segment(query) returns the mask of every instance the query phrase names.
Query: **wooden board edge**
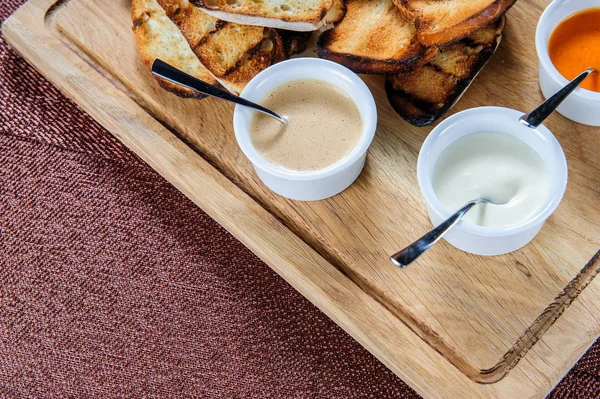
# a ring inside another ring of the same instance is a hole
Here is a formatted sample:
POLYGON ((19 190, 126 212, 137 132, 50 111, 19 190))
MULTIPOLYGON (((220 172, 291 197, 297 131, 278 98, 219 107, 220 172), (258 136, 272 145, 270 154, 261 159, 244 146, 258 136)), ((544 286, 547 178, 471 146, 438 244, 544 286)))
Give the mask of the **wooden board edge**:
MULTIPOLYGON (((506 376, 523 357, 527 352, 557 319, 576 297, 570 293, 575 291, 582 292, 578 287, 573 287, 573 282, 581 280, 578 274, 567 286, 554 302, 550 303, 528 328, 515 341, 505 354, 499 358, 493 366, 486 368, 481 368, 462 355, 458 354, 447 342, 439 342, 424 332, 428 330, 428 326, 421 324, 418 319, 396 308, 383 297, 378 296, 374 291, 364 290, 380 302, 404 322, 418 335, 433 347, 462 372, 476 382, 489 384, 497 382, 506 376), (570 301, 564 302, 565 296, 570 301), (570 287, 576 290, 566 289, 570 287)), ((58 12, 49 13, 46 17, 47 29, 62 41, 65 45, 97 70, 101 70, 104 77, 108 77, 111 82, 124 90, 142 106, 148 113, 164 123, 177 135, 177 128, 157 116, 152 106, 135 95, 136 88, 129 86, 124 76, 120 76, 111 66, 106 64, 99 55, 89 51, 84 42, 79 41, 78 37, 70 34, 60 23, 62 8, 58 7, 58 12)), ((291 226, 292 231, 320 253, 324 253, 318 241, 312 242, 291 226)), ((63 0, 64 8, 67 16, 71 8, 77 8, 76 4, 69 0, 63 0)), ((341 260, 326 256, 324 257, 344 272, 344 267, 338 263, 341 260)), ((364 288, 352 275, 351 271, 346 270, 346 274, 360 286, 364 288)), ((259 201, 261 205, 272 213, 274 212, 268 205, 259 201)), ((223 173, 227 177, 231 180, 231 174, 223 173)), ((597 262, 596 272, 600 267, 600 262, 597 262)), ((201 154, 202 151, 195 150, 201 154)))
MULTIPOLYGON (((143 159, 212 217, 252 250, 299 291, 385 364, 425 397, 451 396, 456 397, 486 397, 503 395, 491 385, 485 386, 472 383, 377 302, 331 265, 243 192, 115 88, 98 73, 85 64, 45 29, 44 20, 45 12, 54 2, 50 0, 31 0, 3 24, 3 33, 10 44, 21 52, 23 56, 63 91, 143 159), (358 303, 369 309, 369 319, 376 324, 366 323, 364 313, 357 313, 344 304, 358 303), (281 241, 269 242, 264 235, 256 234, 260 229, 278 232, 281 241), (231 212, 241 216, 251 214, 259 220, 246 220, 242 223, 232 223, 231 212), (183 172, 179 177, 169 173, 164 164, 177 164, 183 172), (432 375, 429 371, 433 365, 444 370, 444 375, 432 375), (26 45, 32 38, 35 42, 48 44, 36 49, 26 45), (196 196, 198 189, 211 191, 211 198, 196 196), (282 241, 295 250, 281 254, 282 241), (158 157, 150 156, 158 148, 165 152, 158 157), (223 200, 213 201, 217 193, 223 200), (371 330, 374 324, 381 328, 377 331, 371 330), (128 103, 127 110, 123 110, 123 103, 128 103), (394 344, 381 346, 381 342, 394 344)), ((518 390, 530 397, 542 397, 559 379, 561 375, 550 377, 551 382, 535 386, 533 390, 518 390)), ((579 356, 571 354, 561 368, 574 364, 579 356)), ((519 383, 519 379, 509 376, 503 382, 519 383)), ((547 381, 548 377, 542 374, 540 380, 547 381)), ((584 349, 593 343, 592 338, 584 349)))

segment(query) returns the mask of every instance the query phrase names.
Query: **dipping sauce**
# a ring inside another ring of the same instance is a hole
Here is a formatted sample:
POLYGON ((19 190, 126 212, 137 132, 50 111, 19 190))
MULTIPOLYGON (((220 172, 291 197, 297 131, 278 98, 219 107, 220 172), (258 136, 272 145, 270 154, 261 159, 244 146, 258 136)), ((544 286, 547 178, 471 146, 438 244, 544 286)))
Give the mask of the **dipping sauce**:
POLYGON ((540 156, 531 148, 512 136, 498 133, 477 133, 462 137, 449 145, 442 153, 434 166, 433 187, 438 199, 449 211, 454 212, 471 200, 481 197, 497 202, 511 201, 508 205, 500 206, 481 204, 470 211, 463 220, 480 226, 503 227, 517 225, 523 222, 539 209, 547 198, 549 191, 548 172, 540 156))
POLYGON ((267 95, 260 104, 288 118, 287 126, 264 114, 255 112, 251 124, 250 137, 255 148, 260 155, 272 164, 294 171, 313 171, 325 168, 341 160, 356 147, 362 134, 362 121, 357 105, 344 91, 329 83, 317 80, 297 80, 278 87, 267 95))
MULTIPOLYGON (((572 15, 560 23, 553 32, 549 41, 548 48, 550 58, 555 67, 567 80, 571 80, 586 69, 591 67, 600 71, 600 8, 591 8, 572 15)), ((596 71, 584 80, 580 87, 600 93, 600 73, 596 71)))

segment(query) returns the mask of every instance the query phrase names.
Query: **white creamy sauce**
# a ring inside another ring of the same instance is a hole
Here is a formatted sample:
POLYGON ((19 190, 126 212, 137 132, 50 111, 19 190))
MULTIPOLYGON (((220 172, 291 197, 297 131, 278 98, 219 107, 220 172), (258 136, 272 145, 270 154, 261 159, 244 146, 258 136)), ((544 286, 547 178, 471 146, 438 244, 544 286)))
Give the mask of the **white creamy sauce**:
POLYGON ((463 220, 477 225, 495 227, 505 227, 520 224, 541 207, 547 197, 549 189, 548 172, 540 156, 531 148, 512 136, 498 133, 477 133, 462 137, 451 144, 443 152, 434 166, 433 187, 438 198, 448 210, 454 212, 471 200, 481 197, 497 202, 510 201, 508 205, 498 206, 487 204, 478 205, 467 214, 463 220))

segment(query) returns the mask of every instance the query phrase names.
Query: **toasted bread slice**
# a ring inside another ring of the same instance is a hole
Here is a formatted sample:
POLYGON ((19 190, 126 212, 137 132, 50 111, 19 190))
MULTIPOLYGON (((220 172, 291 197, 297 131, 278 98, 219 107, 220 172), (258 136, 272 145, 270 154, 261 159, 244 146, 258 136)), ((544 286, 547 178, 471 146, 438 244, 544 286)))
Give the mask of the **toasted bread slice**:
POLYGON ((320 37, 317 44, 317 51, 319 56, 342 64, 358 73, 394 73, 411 69, 423 64, 434 56, 437 49, 424 47, 418 40, 416 34, 417 30, 415 24, 389 0, 347 0, 346 5, 346 16, 331 29, 324 32, 320 37))
POLYGON ((158 4, 165 10, 168 17, 175 23, 193 51, 200 61, 212 74, 220 84, 233 93, 238 94, 254 76, 274 63, 285 59, 285 51, 280 37, 276 30, 262 27, 240 25, 219 20, 205 13, 185 0, 158 0, 158 4))
MULTIPOLYGON (((132 0, 133 32, 144 64, 150 69, 155 59, 159 58, 191 75, 211 84, 217 84, 216 80, 212 75, 200 62, 177 27, 167 16, 156 0, 132 0)), ((159 78, 157 78, 160 84, 166 89, 184 97, 204 97, 196 92, 159 78)))
POLYGON ((217 18, 227 21, 241 24, 262 26, 297 31, 313 31, 342 19, 345 9, 343 0, 210 0, 191 0, 193 4, 201 8, 207 13, 217 18))
POLYGON ((437 55, 427 64, 415 70, 394 75, 389 75, 386 80, 386 92, 391 105, 398 114, 413 125, 420 126, 430 125, 449 110, 460 98, 477 75, 493 55, 501 40, 501 36, 505 23, 505 17, 477 31, 460 41, 440 49, 437 55))
POLYGON ((497 20, 506 13, 517 0, 397 0, 393 0, 403 13, 413 17, 416 21, 419 39, 425 46, 441 46, 462 39, 477 30, 488 25, 497 20))

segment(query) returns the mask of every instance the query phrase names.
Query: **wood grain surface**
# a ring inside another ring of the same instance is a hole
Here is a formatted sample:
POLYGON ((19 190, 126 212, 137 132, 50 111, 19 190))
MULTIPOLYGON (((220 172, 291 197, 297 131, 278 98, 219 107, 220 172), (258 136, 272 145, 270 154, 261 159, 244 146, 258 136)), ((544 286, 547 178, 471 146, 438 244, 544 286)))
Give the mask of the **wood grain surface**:
MULTIPOLYGON (((416 159, 419 147, 430 129, 415 128, 400 120, 387 104, 381 77, 365 78, 377 100, 381 122, 364 173, 350 189, 329 200, 312 203, 292 202, 273 195, 261 185, 235 143, 231 126, 231 107, 215 100, 184 100, 165 92, 152 80, 140 60, 132 37, 128 1, 88 0, 62 2, 49 13, 51 0, 32 0, 3 26, 5 37, 34 65, 158 171, 242 241, 299 290, 420 393, 432 397, 522 397, 540 397, 552 387, 600 333, 599 285, 594 279, 600 265, 597 259, 588 263, 600 246, 598 130, 574 124, 555 114, 547 123, 564 147, 570 167, 570 181, 564 201, 533 243, 511 255, 487 258, 465 254, 442 243, 409 269, 399 270, 390 265, 386 257, 430 227, 416 181, 416 159), (484 386, 473 381, 492 383, 484 386)), ((533 38, 535 23, 547 1, 520 0, 510 13, 501 49, 452 112, 481 105, 498 105, 527 110, 540 101, 533 38)))

